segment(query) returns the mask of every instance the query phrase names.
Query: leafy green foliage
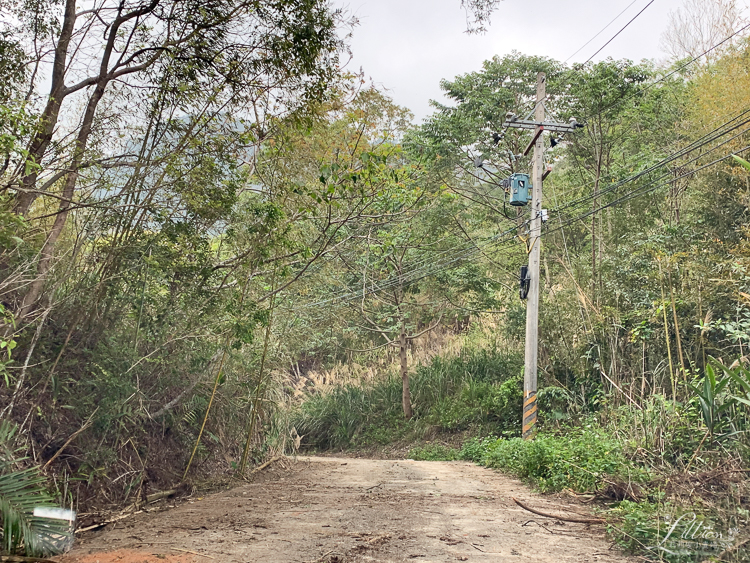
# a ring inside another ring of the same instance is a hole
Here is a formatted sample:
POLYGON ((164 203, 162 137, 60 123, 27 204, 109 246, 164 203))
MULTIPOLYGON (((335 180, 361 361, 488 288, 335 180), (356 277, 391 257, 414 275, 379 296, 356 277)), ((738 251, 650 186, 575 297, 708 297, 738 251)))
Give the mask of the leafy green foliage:
MULTIPOLYGON (((599 490, 620 481, 642 482, 648 474, 707 470, 726 461, 749 459, 750 377, 742 359, 730 368, 708 359, 744 357, 750 344, 750 237, 746 162, 702 166, 748 143, 739 125, 720 139, 649 168, 746 110, 748 49, 739 48, 706 71, 657 80, 668 71, 652 64, 609 60, 570 68, 557 60, 512 53, 442 83, 447 99, 421 127, 410 126, 411 115, 382 93, 337 74, 337 18, 326 2, 283 0, 239 5, 229 0, 208 6, 192 1, 173 5, 178 29, 205 28, 165 51, 158 46, 166 10, 140 19, 128 48, 154 46, 155 66, 105 89, 70 199, 60 198, 71 148, 57 129, 47 136, 37 124, 55 122, 19 101, 35 86, 23 82, 26 61, 12 36, 0 37, 1 83, 0 137, 1 177, 7 196, 0 203, 2 364, 27 356, 28 366, 5 370, 0 402, 5 403, 20 380, 13 416, 28 416, 32 436, 67 436, 91 416, 92 426, 54 465, 95 489, 137 452, 143 470, 110 484, 110 498, 129 503, 145 479, 171 486, 207 415, 205 438, 198 448, 199 470, 220 470, 250 418, 259 422, 251 439, 254 459, 287 448, 292 425, 313 448, 350 448, 417 437, 434 441, 410 454, 419 459, 470 459, 522 475, 544 490, 599 490), (551 212, 544 231, 539 404, 543 432, 534 444, 517 440, 521 407, 521 354, 526 312, 516 295, 518 270, 526 261, 524 214, 512 214, 499 181, 512 172, 529 171, 528 132, 503 127, 506 111, 523 118, 534 109, 537 72, 547 73, 547 111, 557 121, 576 116, 584 127, 548 148, 554 171, 545 182, 544 206, 551 212), (403 330, 414 336, 434 325, 458 334, 480 317, 498 336, 493 349, 467 348, 456 358, 436 358, 410 371, 414 420, 401 416, 402 379, 393 376, 392 340, 403 330), (364 365, 379 376, 311 395, 290 412, 280 411, 306 373, 339 363, 364 365), (41 290, 28 314, 52 306, 37 337, 22 310, 29 282, 41 290), (257 329, 270 326, 270 300, 278 304, 269 333, 268 382, 258 381, 262 344, 257 329), (469 441, 458 452, 432 439, 438 433, 493 435, 469 441), (67 220, 52 253, 42 252, 55 216, 67 220), (231 7, 252 7, 242 21, 224 21, 231 7), (37 269, 41 255, 54 257, 51 270, 37 269), (256 404, 248 400, 257 388, 264 397, 256 404), (59 214, 68 199, 76 204, 59 214)), ((37 10, 17 14, 18 41, 57 37, 57 7, 36 3, 37 10)), ((653 537, 653 519, 663 508, 621 504, 624 524, 639 541, 653 537)), ((464 2, 482 24, 496 2, 464 2)), ((70 69, 99 68, 75 57, 87 50, 72 50, 70 69)), ((66 100, 60 123, 79 123, 66 100)))
MULTIPOLYGON (((732 480, 733 484, 725 483, 735 494, 724 497, 717 496, 715 486, 702 486, 702 480, 725 474, 726 462, 707 454, 701 460, 698 454, 703 443, 702 416, 698 401, 682 404, 655 397, 643 410, 623 407, 607 411, 604 421, 591 417, 556 431, 543 430, 535 440, 501 439, 491 436, 467 440, 457 454, 437 448, 416 451, 418 455, 470 460, 483 465, 507 471, 526 480, 542 491, 552 492, 568 489, 581 493, 595 493, 615 500, 602 508, 601 515, 607 520, 609 533, 621 547, 648 557, 673 563, 695 562, 720 553, 737 543, 739 529, 748 512, 736 493, 747 489, 744 480, 732 480), (689 490, 675 484, 685 480, 691 483, 689 490), (684 472, 692 465, 695 472, 684 472)), ((746 555, 741 549, 732 561, 743 561, 746 555)), ((736 372, 739 367, 735 366, 725 370, 736 372)))
POLYGON ((736 161, 744 167, 749 170, 750 170, 750 162, 747 161, 736 155, 732 155, 735 161, 736 161))
POLYGON ((542 435, 531 441, 518 438, 477 441, 470 442, 461 454, 489 467, 507 470, 520 477, 532 481, 541 491, 559 491, 567 487, 579 492, 595 491, 602 487, 609 478, 624 478, 628 480, 643 481, 648 475, 627 459, 620 443, 601 429, 591 427, 566 429, 564 436, 542 435))
POLYGON ((433 443, 431 444, 426 444, 423 446, 411 449, 408 453, 406 458, 422 461, 452 461, 461 459, 459 450, 437 443, 433 443))
POLYGON ((14 425, 7 421, 0 421, 0 523, 0 553, 9 554, 23 553, 33 557, 53 555, 60 552, 59 543, 73 533, 72 527, 68 521, 44 518, 34 515, 34 509, 40 507, 55 507, 53 499, 47 491, 47 481, 38 467, 22 468, 25 458, 19 457, 19 450, 13 446, 17 429, 14 425))
POLYGON ((694 563, 698 561, 710 561, 726 551, 731 550, 720 560, 734 563, 746 560, 748 553, 737 537, 739 529, 735 524, 711 512, 704 513, 687 509, 667 502, 634 502, 625 500, 610 509, 607 514, 609 521, 608 530, 621 548, 672 563, 694 563))
POLYGON ((689 385, 689 387, 694 393, 699 402, 700 407, 703 420, 711 436, 722 429, 720 425, 722 424, 723 415, 731 406, 730 402, 721 400, 721 393, 730 381, 730 378, 717 379, 716 374, 712 365, 708 364, 705 369, 705 374, 700 385, 689 385))

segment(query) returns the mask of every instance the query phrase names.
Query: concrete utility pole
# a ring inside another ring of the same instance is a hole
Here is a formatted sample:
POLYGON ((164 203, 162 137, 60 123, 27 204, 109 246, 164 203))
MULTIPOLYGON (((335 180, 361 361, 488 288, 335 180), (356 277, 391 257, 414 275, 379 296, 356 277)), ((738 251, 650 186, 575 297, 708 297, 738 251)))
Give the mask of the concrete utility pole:
MULTIPOLYGON (((530 226, 528 242, 529 248, 529 269, 530 281, 527 305, 524 382, 523 423, 523 437, 531 440, 536 429, 537 413, 536 392, 537 394, 538 325, 540 274, 541 219, 543 159, 544 149, 544 138, 542 134, 536 134, 532 175, 533 189, 532 193, 530 226)), ((539 73, 537 83, 537 95, 535 119, 539 123, 544 122, 545 116, 544 100, 546 96, 546 77, 544 73, 539 73)), ((538 130, 543 130, 542 126, 538 126, 538 130)))
POLYGON ((535 134, 525 152, 526 155, 534 145, 534 157, 531 177, 533 185, 528 243, 529 262, 528 266, 529 286, 526 319, 525 359, 522 431, 524 439, 533 439, 536 430, 537 410, 538 330, 540 277, 540 256, 542 217, 542 192, 544 173, 544 139, 542 134, 545 130, 561 132, 574 132, 576 128, 575 119, 569 124, 545 122, 546 75, 539 72, 537 84, 537 97, 534 121, 519 120, 511 115, 504 125, 510 127, 535 130, 535 134))

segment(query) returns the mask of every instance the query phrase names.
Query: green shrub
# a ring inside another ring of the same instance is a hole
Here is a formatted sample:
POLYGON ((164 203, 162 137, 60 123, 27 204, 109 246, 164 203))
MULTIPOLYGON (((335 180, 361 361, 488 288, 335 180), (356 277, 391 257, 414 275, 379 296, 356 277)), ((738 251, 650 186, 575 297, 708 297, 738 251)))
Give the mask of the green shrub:
POLYGON ((410 459, 428 461, 452 461, 460 459, 460 454, 459 450, 440 444, 436 444, 429 444, 410 450, 407 457, 410 459))
POLYGON ((512 431, 517 430, 522 403, 522 383, 520 377, 513 377, 499 385, 470 379, 465 382, 463 386, 456 394, 439 399, 427 412, 425 420, 431 424, 447 431, 467 429, 478 422, 485 426, 491 426, 496 432, 512 431))
POLYGON ((722 557, 721 561, 734 562, 747 561, 749 553, 738 540, 741 527, 710 511, 704 512, 668 503, 660 504, 648 502, 638 502, 622 501, 608 512, 608 532, 612 535, 619 546, 630 551, 647 554, 649 560, 658 560, 673 563, 697 563, 716 556, 735 545, 739 546, 722 557))
POLYGON ((596 428, 570 429, 565 436, 539 435, 534 441, 527 441, 520 438, 469 441, 462 451, 462 458, 471 459, 489 467, 507 470, 524 479, 530 479, 541 491, 559 491, 567 487, 578 492, 592 491, 600 488, 608 478, 639 481, 644 481, 648 474, 625 456, 619 443, 603 430, 596 428))
POLYGON ((697 449, 706 431, 700 420, 701 416, 694 402, 682 403, 673 401, 661 395, 654 395, 643 401, 641 409, 625 406, 608 410, 606 414, 606 424, 615 439, 622 444, 623 450, 627 456, 638 457, 643 463, 655 468, 671 469, 685 467, 697 449))

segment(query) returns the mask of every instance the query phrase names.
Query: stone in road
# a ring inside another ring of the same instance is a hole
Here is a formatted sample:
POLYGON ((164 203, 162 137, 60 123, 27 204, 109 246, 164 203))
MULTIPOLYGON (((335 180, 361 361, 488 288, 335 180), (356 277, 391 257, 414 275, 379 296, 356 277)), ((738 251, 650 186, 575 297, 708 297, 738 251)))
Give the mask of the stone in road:
POLYGON ((541 511, 581 516, 582 507, 533 493, 521 483, 497 472, 465 462, 436 462, 302 457, 290 470, 274 469, 263 475, 263 482, 246 484, 202 498, 195 497, 173 509, 157 513, 139 514, 118 523, 113 528, 86 537, 71 553, 59 560, 65 563, 174 563, 215 561, 245 563, 257 561, 326 563, 383 562, 443 562, 456 561, 532 563, 622 563, 633 560, 609 548, 601 526, 559 522, 526 512, 512 501, 511 496, 541 511))

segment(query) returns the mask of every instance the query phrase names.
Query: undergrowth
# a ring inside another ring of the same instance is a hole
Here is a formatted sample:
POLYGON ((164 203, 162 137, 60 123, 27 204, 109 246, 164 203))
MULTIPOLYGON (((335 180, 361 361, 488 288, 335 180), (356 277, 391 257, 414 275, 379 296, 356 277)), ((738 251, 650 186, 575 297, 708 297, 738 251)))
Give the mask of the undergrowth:
POLYGON ((703 376, 679 383, 676 390, 681 402, 657 394, 618 406, 612 404, 613 397, 601 394, 597 408, 584 408, 565 388, 547 387, 540 394, 540 431, 532 442, 519 438, 518 415, 521 411, 520 357, 502 352, 469 350, 452 359, 437 359, 417 370, 411 381, 416 416, 408 422, 401 417, 401 380, 395 377, 368 385, 342 387, 310 398, 292 416, 307 445, 320 449, 365 447, 371 444, 391 444, 398 441, 420 443, 406 454, 413 460, 466 460, 513 474, 543 492, 585 495, 607 521, 608 530, 617 546, 644 556, 645 560, 678 563, 713 561, 749 561, 750 488, 746 478, 750 448, 747 437, 750 425, 750 369, 740 366, 726 367, 712 359, 703 376), (461 432, 467 437, 459 448, 451 437, 461 432))
POLYGON ((427 365, 418 366, 411 378, 412 399, 415 415, 412 420, 405 420, 401 408, 402 381, 395 373, 382 380, 367 384, 337 387, 328 392, 310 396, 292 415, 292 421, 300 435, 305 435, 303 444, 308 448, 325 449, 343 449, 386 444, 409 438, 421 439, 433 432, 452 433, 471 430, 477 433, 500 432, 512 435, 519 433, 517 416, 522 402, 522 357, 496 350, 465 350, 458 356, 447 359, 436 357, 427 365))
MULTIPOLYGON (((468 440, 458 449, 434 443, 412 449, 408 456, 418 460, 465 460, 507 472, 524 480, 542 492, 570 491, 578 495, 587 494, 602 501, 597 508, 606 519, 609 533, 619 547, 643 555, 647 560, 680 563, 710 561, 721 554, 721 561, 747 561, 749 554, 743 544, 750 515, 750 491, 744 479, 742 459, 727 453, 739 444, 725 442, 716 452, 709 445, 701 456, 676 456, 671 437, 683 437, 688 427, 697 423, 688 405, 675 408, 662 398, 655 398, 644 410, 613 409, 605 419, 590 417, 577 425, 542 432, 531 442, 520 438, 476 437, 468 440), (671 410, 672 416, 664 416, 664 426, 651 426, 651 432, 625 434, 624 430, 640 425, 665 407, 671 410), (660 452, 653 436, 667 432, 667 440, 661 442, 664 447, 660 452), (656 449, 646 453, 641 449, 647 435, 656 449)), ((681 444, 697 450, 700 439, 681 444)))

